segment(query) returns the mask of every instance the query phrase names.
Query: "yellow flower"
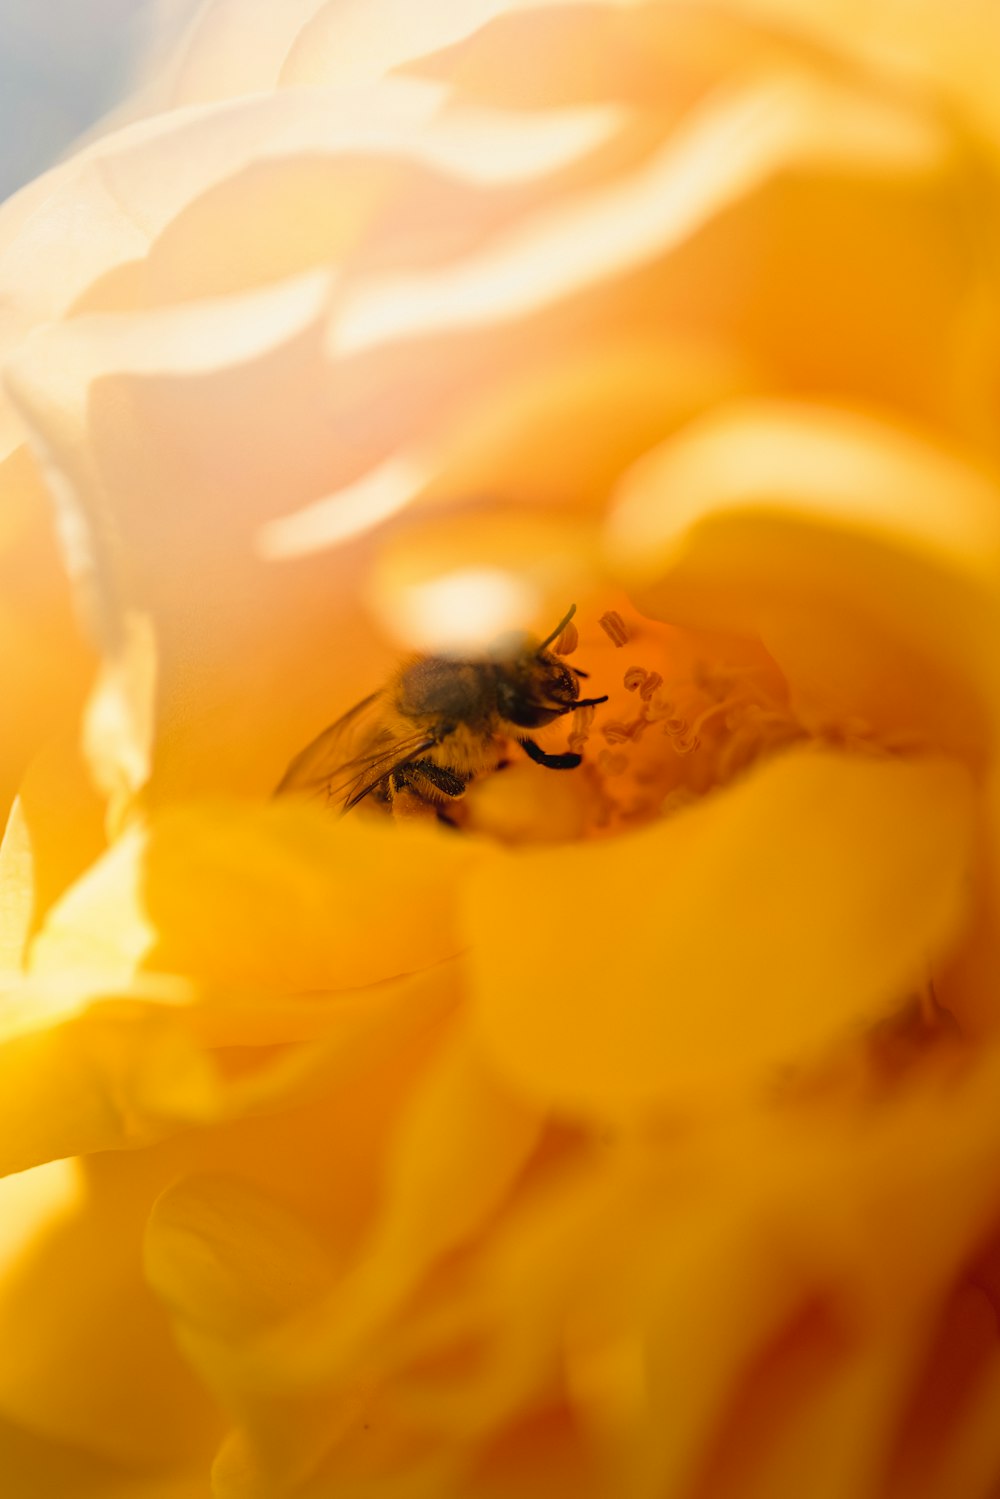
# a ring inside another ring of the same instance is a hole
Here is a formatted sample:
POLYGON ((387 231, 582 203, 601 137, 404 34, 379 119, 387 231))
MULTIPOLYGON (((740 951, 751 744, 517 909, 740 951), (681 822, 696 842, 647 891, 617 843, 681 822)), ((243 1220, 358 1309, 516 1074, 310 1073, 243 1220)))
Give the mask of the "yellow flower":
POLYGON ((550 1499, 988 1499, 1000 1479, 1000 1118, 997 741, 1000 724, 1000 580, 997 30, 990 8, 829 0, 555 4, 219 3, 102 135, 4 207, 0 220, 3 502, 0 674, 10 725, 0 765, 12 803, 0 857, 0 1246, 0 1468, 18 1499, 550 1499), (555 646, 607 702, 539 732, 544 748, 582 753, 581 767, 561 774, 521 757, 470 785, 460 831, 359 809, 346 818, 272 789, 303 744, 386 679, 403 651, 476 650, 511 628, 548 633, 573 601, 578 614, 555 646))

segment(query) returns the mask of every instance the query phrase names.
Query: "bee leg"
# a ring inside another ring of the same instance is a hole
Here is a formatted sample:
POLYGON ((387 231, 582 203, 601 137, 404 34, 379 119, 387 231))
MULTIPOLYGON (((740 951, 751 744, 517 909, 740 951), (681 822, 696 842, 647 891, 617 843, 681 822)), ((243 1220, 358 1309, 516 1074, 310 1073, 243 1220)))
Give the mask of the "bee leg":
POLYGON ((415 760, 406 767, 409 773, 414 773, 428 781, 438 791, 451 798, 461 797, 466 790, 467 778, 454 771, 428 760, 415 760))
POLYGON ((551 769, 572 769, 578 767, 582 761, 581 755, 571 752, 567 752, 559 754, 551 754, 544 751, 530 738, 524 737, 518 741, 532 760, 539 764, 551 769))
POLYGON ((413 767, 411 762, 394 770, 388 778, 389 797, 393 818, 398 821, 428 816, 435 811, 436 804, 424 791, 419 776, 411 774, 413 767))

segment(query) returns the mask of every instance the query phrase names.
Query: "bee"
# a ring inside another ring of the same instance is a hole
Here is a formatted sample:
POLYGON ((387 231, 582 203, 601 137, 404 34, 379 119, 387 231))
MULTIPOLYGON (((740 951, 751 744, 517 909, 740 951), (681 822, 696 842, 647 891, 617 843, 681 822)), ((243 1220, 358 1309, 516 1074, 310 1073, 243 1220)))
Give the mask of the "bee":
POLYGON ((525 635, 502 643, 485 659, 456 659, 439 656, 417 656, 403 665, 385 687, 367 697, 322 732, 291 761, 274 794, 301 792, 324 798, 345 814, 368 797, 388 809, 404 793, 448 820, 443 807, 463 796, 472 778, 496 769, 504 759, 509 741, 515 740, 533 761, 551 770, 569 770, 582 763, 578 752, 548 753, 528 733, 580 708, 604 703, 607 696, 580 699, 580 680, 588 674, 564 662, 548 649, 560 636, 575 612, 575 605, 542 642, 525 635))

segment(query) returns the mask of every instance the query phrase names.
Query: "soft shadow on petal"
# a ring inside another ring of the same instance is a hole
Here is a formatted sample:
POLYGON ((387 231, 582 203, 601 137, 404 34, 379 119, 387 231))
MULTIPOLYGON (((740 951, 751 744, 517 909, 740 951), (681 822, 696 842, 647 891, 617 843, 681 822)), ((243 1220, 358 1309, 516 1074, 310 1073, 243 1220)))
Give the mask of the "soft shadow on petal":
POLYGON ((709 1129, 688 1130, 681 1121, 652 1132, 610 1131, 543 1193, 522 1199, 484 1249, 484 1264, 452 1313, 451 1333, 480 1341, 481 1353, 462 1381, 448 1381, 445 1364, 427 1392, 439 1419, 466 1433, 518 1426, 529 1450, 524 1414, 570 1396, 577 1442, 618 1493, 776 1496, 805 1494, 881 1496, 888 1452, 905 1434, 907 1402, 952 1282, 995 1218, 998 1139, 992 1097, 997 1077, 994 1055, 968 1088, 921 1087, 884 1107, 844 1106, 841 1098, 805 1108, 742 1106, 730 1094, 709 1129), (816 1442, 833 1444, 821 1476, 815 1471, 816 1442), (926 1217, 928 1199, 940 1204, 932 1224, 926 1217), (839 1441, 847 1420, 853 1440, 839 1441))
POLYGON ((0 1420, 0 1471, 18 1499, 113 1499, 208 1499, 209 1492, 202 1463, 194 1465, 187 1476, 172 1463, 165 1464, 166 1473, 130 1470, 100 1459, 82 1449, 47 1440, 11 1423, 0 1420))

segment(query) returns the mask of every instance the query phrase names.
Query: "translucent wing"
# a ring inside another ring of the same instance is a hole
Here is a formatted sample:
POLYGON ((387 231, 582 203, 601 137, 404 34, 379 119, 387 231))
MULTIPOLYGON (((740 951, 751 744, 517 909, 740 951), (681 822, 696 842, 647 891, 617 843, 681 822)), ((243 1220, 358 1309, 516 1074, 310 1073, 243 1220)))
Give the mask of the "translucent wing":
POLYGON ((342 811, 347 811, 371 792, 397 768, 417 758, 435 743, 423 730, 401 737, 386 729, 382 720, 383 693, 378 692, 363 700, 323 731, 293 759, 275 790, 275 795, 301 792, 339 803, 342 811))

